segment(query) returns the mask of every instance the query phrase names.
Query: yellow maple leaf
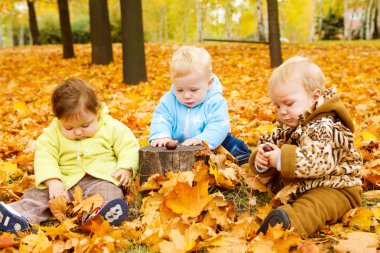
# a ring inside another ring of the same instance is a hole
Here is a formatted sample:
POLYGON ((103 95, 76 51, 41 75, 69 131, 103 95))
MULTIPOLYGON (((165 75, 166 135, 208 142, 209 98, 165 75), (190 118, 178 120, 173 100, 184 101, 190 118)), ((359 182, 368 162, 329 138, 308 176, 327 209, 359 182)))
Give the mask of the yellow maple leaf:
POLYGON ((28 112, 29 110, 29 109, 25 103, 26 102, 17 101, 19 102, 14 102, 13 105, 13 109, 17 111, 21 111, 28 112))
POLYGON ((40 230, 39 230, 37 234, 31 234, 21 239, 20 248, 20 252, 23 253, 29 252, 34 253, 38 253, 51 252, 52 243, 45 234, 45 233, 40 230))
POLYGON ((172 210, 176 213, 189 215, 189 217, 195 217, 199 215, 203 211, 205 207, 212 198, 208 195, 208 190, 209 180, 205 179, 198 182, 193 187, 187 183, 179 182, 174 186, 172 191, 168 193, 168 195, 164 197, 164 203, 172 210))
POLYGON ((207 249, 207 252, 214 253, 232 252, 237 253, 243 253, 247 252, 248 247, 247 242, 244 238, 235 237, 233 234, 225 232, 220 232, 218 235, 210 239, 205 242, 205 245, 207 249))
POLYGON ((186 232, 183 234, 179 231, 175 229, 172 229, 169 234, 169 237, 170 241, 168 240, 164 240, 158 244, 162 253, 188 252, 188 251, 192 250, 195 245, 195 239, 197 239, 193 237, 188 233, 190 232, 186 232))
POLYGON ((147 182, 146 182, 140 187, 139 191, 156 190, 160 189, 161 187, 160 182, 164 181, 165 179, 165 177, 159 174, 153 174, 155 175, 151 175, 148 179, 147 182))
POLYGON ((352 228, 358 228, 361 230, 366 231, 370 231, 370 227, 372 223, 372 214, 371 210, 367 209, 364 207, 360 207, 351 210, 346 213, 342 218, 342 220, 343 224, 347 225, 352 228))

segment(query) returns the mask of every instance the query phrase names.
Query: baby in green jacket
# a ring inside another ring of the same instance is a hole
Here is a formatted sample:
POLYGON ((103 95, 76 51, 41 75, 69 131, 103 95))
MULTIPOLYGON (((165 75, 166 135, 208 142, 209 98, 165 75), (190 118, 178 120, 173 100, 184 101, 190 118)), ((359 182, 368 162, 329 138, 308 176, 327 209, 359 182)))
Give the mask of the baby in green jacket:
POLYGON ((138 169, 138 155, 139 143, 129 128, 119 121, 111 117, 105 104, 98 102, 95 90, 84 81, 77 79, 68 79, 56 87, 52 95, 52 103, 53 111, 56 117, 38 138, 34 162, 34 166, 36 187, 29 189, 23 196, 21 200, 7 205, 0 202, 0 230, 8 231, 14 233, 19 230, 25 230, 31 222, 37 224, 48 219, 51 215, 48 203, 49 199, 61 196, 71 199, 75 186, 79 186, 83 189, 84 197, 88 197, 95 194, 101 194, 105 201, 105 205, 95 212, 109 221, 111 225, 118 226, 128 215, 128 205, 123 199, 124 195, 120 186, 127 186, 138 169))

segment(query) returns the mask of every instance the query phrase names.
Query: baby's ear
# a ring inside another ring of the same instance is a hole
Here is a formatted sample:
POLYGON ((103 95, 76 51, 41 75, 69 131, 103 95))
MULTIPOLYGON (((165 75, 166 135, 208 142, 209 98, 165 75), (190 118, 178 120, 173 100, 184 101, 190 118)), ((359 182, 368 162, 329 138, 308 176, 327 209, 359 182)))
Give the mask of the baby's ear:
POLYGON ((214 77, 210 77, 209 81, 208 82, 208 89, 210 89, 212 84, 214 80, 214 77))
POLYGON ((316 100, 320 97, 322 93, 321 89, 315 89, 312 94, 313 99, 316 100))

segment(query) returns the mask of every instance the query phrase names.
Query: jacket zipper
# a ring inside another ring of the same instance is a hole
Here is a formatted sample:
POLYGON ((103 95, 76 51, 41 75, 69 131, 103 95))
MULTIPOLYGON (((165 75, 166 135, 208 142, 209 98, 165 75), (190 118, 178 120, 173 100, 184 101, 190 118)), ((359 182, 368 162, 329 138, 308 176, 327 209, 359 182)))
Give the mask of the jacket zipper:
POLYGON ((188 107, 186 118, 185 123, 185 134, 186 138, 190 138, 189 127, 189 118, 190 108, 188 107))

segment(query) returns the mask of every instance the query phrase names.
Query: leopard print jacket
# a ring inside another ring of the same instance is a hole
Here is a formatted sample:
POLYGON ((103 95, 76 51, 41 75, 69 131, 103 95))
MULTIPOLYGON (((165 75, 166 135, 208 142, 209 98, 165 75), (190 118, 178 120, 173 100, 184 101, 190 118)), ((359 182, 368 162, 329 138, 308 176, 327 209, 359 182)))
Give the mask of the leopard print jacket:
POLYGON ((303 114, 299 116, 299 125, 294 128, 289 127, 279 122, 272 133, 260 138, 259 144, 269 142, 276 144, 281 150, 281 174, 282 182, 296 182, 299 186, 298 191, 301 193, 314 188, 321 187, 342 188, 362 185, 361 176, 362 160, 361 156, 354 146, 353 124, 348 112, 339 99, 334 88, 331 88, 324 91, 323 95, 303 114))

